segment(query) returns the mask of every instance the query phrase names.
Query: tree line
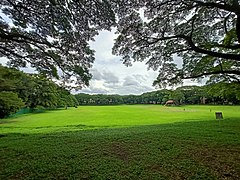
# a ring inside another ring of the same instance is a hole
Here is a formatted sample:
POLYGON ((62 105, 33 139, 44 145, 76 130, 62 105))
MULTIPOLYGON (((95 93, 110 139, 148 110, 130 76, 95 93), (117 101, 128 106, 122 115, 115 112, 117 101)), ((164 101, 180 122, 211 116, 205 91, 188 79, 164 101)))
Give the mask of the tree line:
POLYGON ((44 75, 40 74, 27 74, 20 71, 16 69, 4 67, 0 64, 0 118, 3 118, 18 111, 21 108, 30 108, 32 111, 36 109, 43 108, 54 108, 72 106, 77 106, 78 103, 74 96, 70 94, 70 92, 62 87, 59 86, 44 75))
POLYGON ((165 104, 169 100, 174 100, 178 105, 185 104, 240 104, 240 85, 237 83, 217 83, 215 84, 211 84, 203 86, 183 86, 173 90, 164 89, 151 92, 144 93, 140 95, 109 95, 97 94, 93 95, 81 93, 74 95, 80 105, 109 105, 132 104, 165 104))

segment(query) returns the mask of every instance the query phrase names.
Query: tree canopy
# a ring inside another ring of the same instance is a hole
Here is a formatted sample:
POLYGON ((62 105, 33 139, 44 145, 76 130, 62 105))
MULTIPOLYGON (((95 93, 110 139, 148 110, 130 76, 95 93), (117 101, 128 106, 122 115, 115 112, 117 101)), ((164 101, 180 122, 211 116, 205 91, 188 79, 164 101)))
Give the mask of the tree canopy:
POLYGON ((90 47, 88 43, 97 34, 99 30, 105 29, 109 30, 115 21, 114 15, 107 0, 89 0, 85 1, 71 0, 72 1, 64 0, 42 0, 38 1, 34 0, 0 0, 0 57, 7 57, 9 60, 8 65, 15 67, 25 67, 27 63, 29 63, 40 72, 47 74, 51 77, 59 78, 69 83, 75 82, 80 87, 83 85, 88 85, 91 76, 89 70, 94 60, 94 51, 90 47))
POLYGON ((67 90, 59 86, 51 80, 40 74, 27 74, 20 71, 14 68, 10 68, 4 67, 0 65, 0 118, 3 118, 18 111, 19 109, 24 108, 30 108, 31 111, 41 108, 41 109, 48 108, 54 108, 70 106, 77 106, 78 103, 74 96, 67 90))
POLYGON ((113 50, 113 54, 122 56, 123 63, 130 66, 133 61, 145 61, 149 67, 159 71, 159 75, 154 83, 159 86, 174 85, 180 83, 185 79, 198 79, 203 77, 210 76, 210 80, 215 81, 223 81, 227 82, 232 81, 239 81, 240 73, 240 0, 162 0, 158 1, 138 0, 133 0, 129 5, 126 3, 120 6, 121 11, 118 14, 119 19, 117 31, 119 35, 115 43, 113 50), (177 56, 182 59, 181 63, 177 63, 173 60, 177 56))
POLYGON ((94 51, 90 48, 89 43, 99 31, 104 29, 109 30, 116 24, 118 37, 113 48, 113 54, 122 56, 123 63, 130 66, 133 61, 145 61, 149 67, 160 72, 154 84, 159 86, 174 85, 180 83, 185 79, 200 79, 207 76, 214 82, 223 81, 227 82, 240 80, 240 0, 234 0, 111 0, 49 0, 45 1, 19 0, 1 0, 0 5, 0 57, 8 57, 10 66, 16 67, 25 66, 29 63, 39 71, 52 77, 59 78, 71 84, 74 82, 80 87, 88 84, 91 77, 89 70, 94 60, 94 51), (175 62, 178 58, 182 62, 175 62))

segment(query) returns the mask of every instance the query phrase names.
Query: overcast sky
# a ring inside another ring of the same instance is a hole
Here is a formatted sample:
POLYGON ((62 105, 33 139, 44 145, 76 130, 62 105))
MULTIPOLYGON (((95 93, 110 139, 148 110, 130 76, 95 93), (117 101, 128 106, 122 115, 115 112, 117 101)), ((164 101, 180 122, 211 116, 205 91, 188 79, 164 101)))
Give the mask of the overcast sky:
MULTIPOLYGON (((96 50, 95 57, 95 61, 92 68, 90 70, 93 76, 92 80, 90 82, 90 86, 79 91, 72 93, 76 93, 101 94, 119 94, 123 95, 132 94, 143 94, 141 93, 157 90, 152 85, 153 81, 154 81, 158 74, 158 73, 152 70, 147 70, 147 67, 144 62, 139 62, 133 63, 133 66, 127 67, 120 61, 120 57, 114 56, 111 54, 114 40, 117 36, 114 32, 102 31, 95 39, 95 41, 90 43, 92 49, 96 50)), ((197 84, 188 80, 184 85, 190 85, 197 84)), ((5 64, 6 60, 5 58, 1 58, 0 63, 5 64)), ((33 72, 33 70, 24 68, 24 72, 33 72)))
POLYGON ((132 67, 127 67, 120 61, 120 57, 114 56, 111 54, 114 40, 117 36, 112 32, 106 31, 102 31, 95 39, 95 41, 90 43, 91 47, 96 51, 95 58, 96 58, 93 66, 90 72, 92 73, 93 77, 88 88, 84 88, 79 92, 95 94, 97 93, 110 94, 139 94, 150 91, 154 90, 154 87, 152 87, 152 82, 157 77, 157 73, 151 70, 147 71, 147 66, 143 63, 134 63, 132 67))

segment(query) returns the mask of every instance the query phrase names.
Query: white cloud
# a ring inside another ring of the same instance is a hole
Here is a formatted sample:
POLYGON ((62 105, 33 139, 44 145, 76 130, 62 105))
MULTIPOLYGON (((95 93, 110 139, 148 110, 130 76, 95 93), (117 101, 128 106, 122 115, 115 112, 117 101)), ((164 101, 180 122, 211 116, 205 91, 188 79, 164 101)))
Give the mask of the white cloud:
POLYGON ((0 60, 0 64, 4 66, 6 66, 8 59, 4 57, 1 57, 0 60))

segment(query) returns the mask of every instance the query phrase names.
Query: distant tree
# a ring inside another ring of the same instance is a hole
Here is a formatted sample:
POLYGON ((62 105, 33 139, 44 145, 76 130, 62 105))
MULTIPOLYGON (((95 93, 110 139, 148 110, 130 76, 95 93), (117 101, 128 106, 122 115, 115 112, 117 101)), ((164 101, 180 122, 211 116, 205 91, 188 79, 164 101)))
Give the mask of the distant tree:
POLYGON ((110 5, 108 0, 90 0, 86 1, 72 0, 42 0, 38 1, 26 0, 22 1, 12 0, 0 0, 0 57, 7 57, 9 60, 8 65, 15 67, 25 67, 28 62, 41 73, 47 74, 51 77, 59 78, 66 82, 74 82, 80 87, 83 85, 88 85, 91 76, 89 70, 94 60, 94 51, 89 48, 88 41, 93 40, 93 36, 97 35, 99 30, 105 29, 109 30, 115 21, 114 13, 111 10, 110 5), (73 76, 76 78, 71 78, 73 76))
POLYGON ((201 103, 201 99, 206 97, 207 95, 203 93, 205 93, 203 88, 198 86, 183 86, 178 88, 174 91, 181 91, 179 92, 183 93, 184 98, 182 99, 184 104, 199 104, 201 103))
POLYGON ((210 84, 206 86, 205 85, 206 97, 208 98, 208 102, 210 103, 219 104, 224 104, 228 103, 239 104, 240 100, 240 84, 238 83, 218 83, 216 84, 210 84))
POLYGON ((215 82, 224 81, 228 82, 233 81, 240 82, 240 4, 239 0, 161 0, 157 1, 141 0, 124 0, 116 6, 119 21, 118 22, 117 32, 119 35, 114 45, 113 52, 116 55, 121 55, 124 64, 131 65, 132 61, 146 61, 149 67, 159 71, 159 75, 153 84, 161 86, 172 85, 182 83, 183 79, 200 79, 207 76, 211 77, 211 80, 215 82), (174 59, 177 55, 183 60, 178 66, 174 59))
POLYGON ((181 90, 177 89, 175 90, 171 93, 169 98, 173 100, 178 104, 183 104, 185 102, 185 98, 184 94, 181 90))
POLYGON ((61 87, 58 87, 57 90, 57 107, 72 107, 76 106, 75 107, 79 105, 79 104, 75 96, 70 93, 69 91, 61 87))
POLYGON ((28 95, 27 98, 26 102, 25 102, 27 107, 29 107, 32 109, 39 107, 38 106, 46 108, 54 108, 57 106, 58 94, 57 90, 58 86, 55 83, 48 79, 44 76, 38 74, 34 74, 32 75, 31 76, 31 82, 25 85, 29 89, 26 89, 28 95))
POLYGON ((175 90, 170 90, 164 89, 156 91, 151 92, 147 92, 140 95, 106 95, 102 94, 92 95, 82 93, 74 95, 79 105, 108 105, 129 104, 165 104, 169 100, 173 100, 179 104, 199 104, 203 103, 203 98, 205 103, 211 103, 220 104, 227 103, 240 104, 240 84, 235 82, 236 83, 226 83, 220 82, 222 83, 210 84, 203 86, 184 86, 180 87, 175 90))

